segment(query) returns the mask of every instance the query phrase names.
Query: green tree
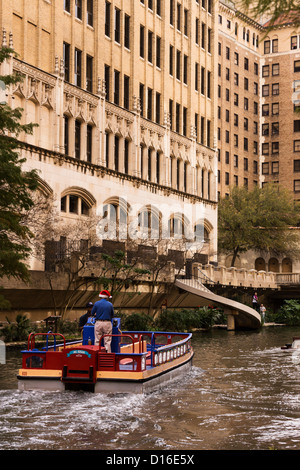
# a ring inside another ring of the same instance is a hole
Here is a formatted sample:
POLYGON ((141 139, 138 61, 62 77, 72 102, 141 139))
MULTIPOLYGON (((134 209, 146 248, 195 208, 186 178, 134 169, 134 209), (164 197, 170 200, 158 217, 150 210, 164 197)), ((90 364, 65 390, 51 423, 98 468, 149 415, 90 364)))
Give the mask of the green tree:
POLYGON ((299 239, 297 234, 293 227, 295 227, 299 221, 299 209, 288 191, 283 188, 279 188, 277 184, 269 184, 262 188, 257 187, 250 191, 243 187, 233 187, 228 197, 222 198, 219 204, 218 229, 218 240, 219 252, 232 255, 232 259, 231 266, 234 266, 238 255, 251 249, 266 251, 271 251, 277 254, 282 253, 292 253, 298 251, 299 239))
MULTIPOLYGON (((29 278, 29 271, 26 264, 26 260, 30 252, 29 241, 32 234, 28 227, 23 223, 26 212, 32 207, 33 203, 29 192, 36 189, 37 185, 37 174, 35 170, 25 172, 21 169, 26 159, 20 157, 18 152, 21 146, 18 136, 22 133, 32 134, 33 130, 34 124, 21 124, 22 110, 21 108, 12 109, 7 103, 3 102, 0 105, 0 278, 4 276, 12 276, 27 281, 29 278)), ((8 86, 18 81, 19 77, 15 75, 0 76, 1 82, 8 86)), ((0 64, 6 60, 10 59, 13 52, 10 48, 2 48, 0 51, 0 64)))

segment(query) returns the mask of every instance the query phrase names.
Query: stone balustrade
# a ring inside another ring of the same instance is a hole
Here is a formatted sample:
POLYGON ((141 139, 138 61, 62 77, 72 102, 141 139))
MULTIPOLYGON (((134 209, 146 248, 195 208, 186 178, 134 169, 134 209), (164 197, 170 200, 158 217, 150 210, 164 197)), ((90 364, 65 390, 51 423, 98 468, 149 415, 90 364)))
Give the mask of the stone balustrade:
POLYGON ((224 266, 202 265, 195 263, 193 265, 193 277, 200 280, 205 283, 210 283, 212 284, 217 283, 221 285, 242 287, 265 288, 278 288, 277 273, 262 271, 257 271, 254 269, 247 270, 247 269, 231 267, 232 268, 227 268, 224 266))

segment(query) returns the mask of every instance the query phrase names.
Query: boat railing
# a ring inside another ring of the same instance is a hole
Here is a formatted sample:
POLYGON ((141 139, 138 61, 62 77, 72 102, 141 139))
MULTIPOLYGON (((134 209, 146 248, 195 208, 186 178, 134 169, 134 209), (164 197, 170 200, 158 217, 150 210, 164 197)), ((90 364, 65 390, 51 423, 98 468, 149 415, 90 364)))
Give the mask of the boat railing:
MULTIPOLYGON (((126 366, 132 370, 142 370, 146 369, 146 366, 155 367, 164 363, 172 361, 185 354, 191 350, 191 340, 192 334, 184 333, 150 332, 135 332, 133 331, 120 334, 121 335, 102 335, 101 339, 107 336, 125 338, 130 338, 132 346, 131 351, 123 351, 121 347, 120 352, 114 354, 114 367, 116 370, 120 370, 126 366), (156 344, 156 338, 164 335, 167 339, 167 344, 156 344), (149 348, 145 347, 145 336, 150 338, 149 348), (180 341, 172 342, 173 337, 181 337, 184 336, 180 341), (135 344, 139 345, 135 350, 135 344)), ((103 353, 104 357, 108 353, 103 353)), ((100 339, 99 345, 101 345, 101 341, 100 339)))
POLYGON ((59 346, 60 348, 62 344, 58 345, 56 342, 56 338, 59 337, 63 339, 63 346, 65 349, 66 345, 66 341, 64 336, 60 333, 57 333, 49 332, 47 333, 30 333, 28 339, 28 345, 27 347, 28 351, 35 349, 35 340, 36 336, 42 336, 46 337, 46 345, 44 349, 47 351, 49 347, 49 336, 53 336, 53 338, 54 344, 51 346, 55 352, 59 346))

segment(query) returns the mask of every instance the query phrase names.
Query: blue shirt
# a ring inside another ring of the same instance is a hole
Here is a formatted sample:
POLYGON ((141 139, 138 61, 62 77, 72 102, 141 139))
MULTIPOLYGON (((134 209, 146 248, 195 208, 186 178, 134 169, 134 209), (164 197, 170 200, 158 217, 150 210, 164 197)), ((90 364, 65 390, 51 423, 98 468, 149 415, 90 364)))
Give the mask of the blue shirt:
POLYGON ((106 299, 102 299, 94 303, 94 305, 92 311, 92 315, 95 315, 95 319, 97 320, 108 321, 106 320, 111 321, 114 315, 114 309, 112 304, 106 299))

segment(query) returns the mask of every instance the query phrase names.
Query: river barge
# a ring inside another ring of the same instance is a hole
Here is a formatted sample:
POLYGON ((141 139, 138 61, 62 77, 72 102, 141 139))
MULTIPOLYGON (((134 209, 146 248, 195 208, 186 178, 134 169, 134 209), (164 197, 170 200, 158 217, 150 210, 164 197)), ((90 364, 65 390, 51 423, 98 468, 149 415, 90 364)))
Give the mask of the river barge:
POLYGON ((31 333, 28 338, 27 350, 22 350, 22 366, 18 374, 18 390, 47 390, 51 391, 84 390, 96 393, 145 393, 162 387, 168 382, 177 378, 181 374, 186 374, 192 366, 193 351, 191 342, 192 334, 188 333, 145 331, 120 331, 120 318, 114 318, 111 339, 111 353, 104 349, 102 336, 98 346, 94 345, 94 327, 93 320, 91 317, 83 329, 82 339, 79 341, 67 343, 64 336, 59 333, 31 333), (36 348, 37 338, 45 340, 43 346, 36 348))

